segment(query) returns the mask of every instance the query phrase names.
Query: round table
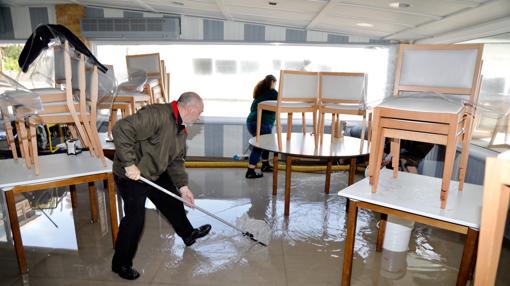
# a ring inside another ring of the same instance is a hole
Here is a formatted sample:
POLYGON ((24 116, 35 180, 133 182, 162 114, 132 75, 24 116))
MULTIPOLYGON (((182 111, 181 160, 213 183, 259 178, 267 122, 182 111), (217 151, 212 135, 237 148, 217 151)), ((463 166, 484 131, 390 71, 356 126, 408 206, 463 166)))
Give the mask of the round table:
MULTIPOLYGON (((353 185, 356 168, 356 158, 369 155, 369 148, 367 140, 346 136, 339 138, 331 138, 331 134, 324 134, 323 144, 316 144, 315 138, 312 134, 292 133, 289 140, 283 141, 281 150, 278 146, 278 142, 276 134, 271 134, 261 135, 258 144, 255 137, 249 140, 250 145, 269 151, 274 153, 273 166, 274 164, 273 179, 273 195, 277 194, 278 153, 286 155, 285 195, 285 202, 284 215, 289 216, 290 200, 291 170, 292 162, 301 159, 311 158, 314 159, 326 159, 327 163, 325 189, 325 193, 329 193, 332 162, 338 159, 350 159, 349 178, 348 185, 353 185)), ((287 138, 286 134, 282 132, 282 138, 287 138)))

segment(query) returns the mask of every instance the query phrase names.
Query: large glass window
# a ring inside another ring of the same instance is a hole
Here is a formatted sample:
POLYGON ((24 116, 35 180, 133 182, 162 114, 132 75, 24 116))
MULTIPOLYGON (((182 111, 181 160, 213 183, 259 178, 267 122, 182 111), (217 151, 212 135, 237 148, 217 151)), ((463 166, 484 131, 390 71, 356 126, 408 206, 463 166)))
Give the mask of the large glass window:
POLYGON ((327 46, 268 44, 251 45, 231 44, 155 44, 137 45, 122 43, 104 43, 96 42, 95 46, 99 60, 106 64, 113 64, 118 82, 127 79, 126 55, 149 53, 159 52, 170 73, 170 94, 173 99, 185 91, 194 91, 200 94, 205 100, 204 116, 231 117, 246 117, 249 112, 254 85, 268 74, 274 74, 278 79, 280 69, 320 71, 365 72, 369 74, 368 85, 368 103, 376 102, 384 97, 388 90, 388 82, 392 83, 393 71, 389 64, 394 49, 390 47, 336 46, 327 46))
POLYGON ((510 43, 502 44, 485 44, 484 48, 482 73, 483 79, 479 96, 478 109, 477 115, 475 121, 472 143, 483 147, 492 149, 496 151, 502 151, 510 148, 510 126, 509 122, 510 118, 510 43))

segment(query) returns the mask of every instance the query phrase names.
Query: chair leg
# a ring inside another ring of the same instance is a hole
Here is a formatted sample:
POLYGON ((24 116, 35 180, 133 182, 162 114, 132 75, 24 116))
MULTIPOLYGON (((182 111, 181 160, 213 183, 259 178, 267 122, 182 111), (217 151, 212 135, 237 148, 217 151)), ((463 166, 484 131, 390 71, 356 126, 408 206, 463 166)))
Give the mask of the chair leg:
POLYGON ((331 130, 330 134, 331 132, 331 139, 333 139, 336 135, 336 127, 335 129, 336 123, 336 116, 333 112, 332 114, 331 130))
POLYGON ((381 134, 380 139, 381 142, 378 143, 378 146, 376 154, 377 154, 376 160, 375 162, 375 166, 373 166, 372 185, 372 193, 374 193, 377 191, 377 187, 379 179, 381 169, 381 165, 384 153, 384 143, 386 138, 384 135, 384 130, 380 129, 378 133, 381 134))
POLYGON ((306 133, 306 123, 305 112, 302 112, 302 132, 304 136, 306 133))
POLYGON ((293 121, 292 123, 293 117, 293 113, 288 113, 287 124, 287 131, 286 138, 288 142, 291 138, 292 130, 293 121))
POLYGON ((281 151, 282 147, 282 132, 281 119, 281 115, 279 111, 277 111, 276 113, 276 117, 277 133, 278 147, 281 151))
POLYGON ((115 123, 117 115, 117 111, 116 109, 112 109, 109 118, 107 130, 107 135, 108 139, 112 140, 113 138, 112 132, 113 126, 115 123))
POLYGON ((35 126, 36 124, 29 119, 28 121, 29 127, 29 135, 30 139, 29 140, 31 144, 32 156, 32 160, 34 165, 35 173, 38 176, 40 173, 40 166, 38 158, 37 140, 37 136, 35 126))
POLYGON ((364 112, 362 116, 363 116, 362 123, 362 127, 360 139, 361 139, 360 148, 360 153, 362 153, 365 141, 364 139, 365 139, 366 121, 366 113, 364 112))
POLYGON ((319 142, 321 146, 323 143, 324 128, 325 114, 326 113, 323 112, 319 113, 319 122, 316 135, 319 136, 319 142))
MULTIPOLYGON (((450 127, 450 130, 448 136, 445 155, 444 164, 444 168, 442 180, 441 194, 440 198, 441 202, 441 207, 443 210, 446 206, 450 184, 455 159, 456 151, 456 128, 450 127)), ((450 125, 451 126, 454 124, 450 125)))
POLYGON ((18 120, 17 122, 16 120, 16 125, 18 133, 18 139, 20 146, 20 150, 22 150, 22 155, 25 160, 26 165, 29 170, 32 166, 30 155, 30 152, 28 146, 28 142, 27 133, 26 129, 24 125, 24 121, 22 121, 18 120))
POLYGON ((393 173, 393 177, 396 178, 398 177, 399 160, 400 148, 400 139, 394 138, 392 138, 391 141, 391 145, 392 163, 393 173))
POLYGON ((373 121, 372 119, 373 124, 370 129, 369 134, 370 150, 368 170, 368 174, 370 178, 370 184, 374 183, 373 182, 373 175, 377 156, 377 151, 379 147, 378 145, 380 140, 379 137, 378 131, 380 118, 379 117, 379 112, 376 108, 373 113, 373 121))
MULTIPOLYGON (((379 116, 379 112, 376 108, 374 111, 374 123, 371 128, 372 132, 370 140, 370 155, 368 159, 368 169, 369 183, 372 184, 374 183, 374 174, 375 170, 380 168, 380 162, 378 166, 376 164, 379 154, 377 153, 380 148, 381 143, 384 151, 384 140, 381 141, 382 134, 379 128, 379 122, 380 118, 379 116)), ((382 158, 382 153, 381 156, 382 158)))
POLYGON ((262 116, 262 109, 261 107, 257 107, 257 119, 256 136, 256 143, 259 143, 260 141, 261 122, 262 116))
POLYGON ((18 156, 15 141, 14 137, 10 120, 9 120, 6 118, 5 117, 4 128, 6 132, 7 142, 11 151, 14 161, 18 159, 18 156))
POLYGON ((461 155, 461 158, 459 166, 459 191, 462 191, 463 189, 469 156, 470 140, 471 140, 472 128, 473 119, 471 115, 467 115, 465 119, 465 124, 463 137, 463 143, 461 155))

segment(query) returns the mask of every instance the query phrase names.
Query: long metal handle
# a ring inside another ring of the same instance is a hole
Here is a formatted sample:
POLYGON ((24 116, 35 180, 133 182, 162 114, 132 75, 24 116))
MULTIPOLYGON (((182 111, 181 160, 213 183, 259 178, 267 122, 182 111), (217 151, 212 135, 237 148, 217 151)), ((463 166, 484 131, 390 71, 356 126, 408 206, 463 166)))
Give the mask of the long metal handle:
MULTIPOLYGON (((145 178, 141 176, 140 180, 149 185, 165 193, 182 202, 186 204, 188 203, 183 199, 179 196, 169 191, 164 188, 145 178)), ((219 221, 235 229, 243 234, 246 232, 242 230, 236 226, 217 216, 213 214, 202 208, 195 205, 194 208, 200 211, 209 216, 214 218, 219 221)))

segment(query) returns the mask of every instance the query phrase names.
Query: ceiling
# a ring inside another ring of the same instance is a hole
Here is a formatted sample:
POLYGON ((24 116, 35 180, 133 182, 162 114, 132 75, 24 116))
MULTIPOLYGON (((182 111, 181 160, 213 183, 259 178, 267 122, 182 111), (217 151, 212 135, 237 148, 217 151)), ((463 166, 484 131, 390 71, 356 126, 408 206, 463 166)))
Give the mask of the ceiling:
POLYGON ((219 19, 277 25, 312 30, 390 40, 426 42, 436 38, 441 39, 451 34, 459 37, 465 29, 467 34, 459 40, 469 40, 469 37, 483 37, 510 32, 510 0, 406 0, 399 2, 388 0, 271 0, 110 0, 73 0, 69 1, 19 0, 3 0, 11 5, 34 5, 64 3, 74 3, 91 6, 140 10, 145 11, 207 17, 219 19), (410 7, 391 7, 391 2, 410 7))

